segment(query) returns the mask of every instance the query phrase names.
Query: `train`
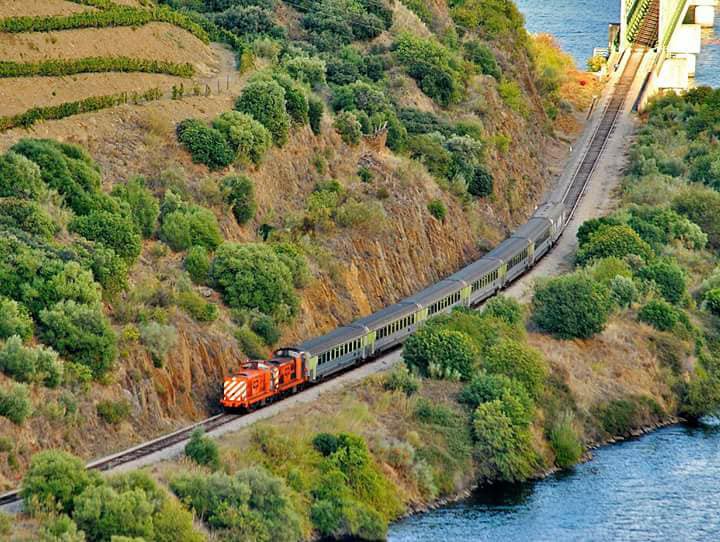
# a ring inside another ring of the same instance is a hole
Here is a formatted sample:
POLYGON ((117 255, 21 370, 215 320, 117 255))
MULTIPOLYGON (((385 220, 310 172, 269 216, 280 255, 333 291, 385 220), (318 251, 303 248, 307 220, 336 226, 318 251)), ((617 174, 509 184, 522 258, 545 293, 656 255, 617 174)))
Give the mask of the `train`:
POLYGON ((472 307, 478 305, 504 288, 535 265, 537 261, 549 252, 560 236, 572 213, 576 201, 567 202, 569 189, 558 196, 557 189, 542 206, 537 208, 531 218, 504 241, 484 256, 452 275, 399 302, 319 337, 310 339, 296 346, 280 348, 268 360, 247 360, 235 371, 224 378, 221 405, 227 411, 250 410, 298 391, 307 385, 327 379, 337 373, 363 363, 403 343, 406 338, 416 332, 428 319, 450 312, 457 307, 472 307))

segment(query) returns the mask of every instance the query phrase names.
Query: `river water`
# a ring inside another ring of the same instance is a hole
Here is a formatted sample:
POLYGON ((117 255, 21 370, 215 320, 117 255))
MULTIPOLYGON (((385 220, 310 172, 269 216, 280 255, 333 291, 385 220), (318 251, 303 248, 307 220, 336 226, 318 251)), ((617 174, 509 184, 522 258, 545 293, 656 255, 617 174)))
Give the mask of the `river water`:
POLYGON ((434 511, 409 518, 392 526, 389 535, 390 542, 546 541, 551 542, 578 541, 720 541, 720 425, 697 428, 677 426, 666 428, 641 438, 597 450, 592 461, 537 482, 482 489, 471 499, 434 511))
MULTIPOLYGON (((594 47, 608 47, 608 24, 620 22, 620 0, 515 0, 518 6, 525 16, 528 30, 534 33, 541 32, 553 34, 558 40, 563 49, 571 54, 579 67, 584 68, 587 60, 591 56, 594 47)), ((702 51, 698 58, 696 84, 703 85, 720 86, 720 11, 716 19, 716 29, 704 30, 702 51)))

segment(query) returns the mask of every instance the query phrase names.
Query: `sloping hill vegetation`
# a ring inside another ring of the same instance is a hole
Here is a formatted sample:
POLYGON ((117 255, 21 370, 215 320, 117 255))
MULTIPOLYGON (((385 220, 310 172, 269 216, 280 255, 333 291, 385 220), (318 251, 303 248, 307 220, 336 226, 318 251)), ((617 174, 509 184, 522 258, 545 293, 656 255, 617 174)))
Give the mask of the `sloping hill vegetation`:
MULTIPOLYGON (((425 22, 400 2, 337 0, 287 2, 269 1, 170 2, 171 6, 139 5, 120 10, 109 2, 83 2, 90 12, 134 13, 146 9, 173 20, 191 21, 226 48, 212 47, 224 62, 236 55, 241 71, 212 82, 210 95, 179 86, 153 103, 120 107, 35 124, 32 134, 17 127, 0 135, 1 293, 8 320, 2 323, 2 431, 14 440, 0 462, 4 486, 14 486, 37 450, 62 446, 88 459, 204 416, 217 407, 217 382, 243 356, 261 357, 279 342, 292 343, 378 309, 457 269, 502 237, 532 209, 550 180, 549 154, 561 155, 552 120, 572 117, 593 89, 548 42, 527 37, 515 6, 502 2, 476 20, 463 11, 464 3, 426 2, 425 22), (570 88, 578 102, 567 101, 570 88)), ((42 55, 29 46, 18 56, 7 56, 8 68, 30 73, 91 67, 88 38, 97 39, 103 66, 126 62, 118 56, 175 69, 189 61, 200 74, 207 50, 200 40, 166 23, 149 22, 136 29, 115 26, 0 36, 0 48, 13 49, 11 43, 44 43, 42 55), (146 39, 155 53, 163 42, 159 36, 183 43, 167 55, 138 56, 135 41, 146 39), (76 54, 58 54, 78 39, 76 54)), ((58 13, 57 23, 16 20, 5 25, 66 25, 74 14, 58 13)), ((36 107, 60 107, 81 114, 83 107, 40 103, 36 107)), ((82 77, 128 76, 113 72, 82 77)), ((466 12, 482 9, 468 1, 466 12)))

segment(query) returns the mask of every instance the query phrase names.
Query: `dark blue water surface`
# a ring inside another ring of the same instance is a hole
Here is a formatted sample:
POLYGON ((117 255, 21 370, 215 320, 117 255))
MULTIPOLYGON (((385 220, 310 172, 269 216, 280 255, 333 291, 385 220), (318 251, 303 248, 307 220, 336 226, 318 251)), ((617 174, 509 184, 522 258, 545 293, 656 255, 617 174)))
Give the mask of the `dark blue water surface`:
POLYGON ((693 428, 675 425, 641 438, 596 450, 594 460, 538 482, 500 487, 479 491, 472 499, 441 509, 409 518, 390 527, 390 542, 493 541, 509 542, 520 541, 668 541, 675 542, 720 540, 720 426, 693 428))

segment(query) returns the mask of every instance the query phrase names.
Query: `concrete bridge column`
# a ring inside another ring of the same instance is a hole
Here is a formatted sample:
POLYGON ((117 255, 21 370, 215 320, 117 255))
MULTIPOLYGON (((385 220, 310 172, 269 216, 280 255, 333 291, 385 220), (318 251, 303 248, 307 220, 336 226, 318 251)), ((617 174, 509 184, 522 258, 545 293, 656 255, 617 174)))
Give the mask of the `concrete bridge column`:
POLYGON ((715 10, 716 0, 694 0, 693 4, 695 5, 694 23, 699 25, 704 28, 713 28, 715 23, 715 10))

